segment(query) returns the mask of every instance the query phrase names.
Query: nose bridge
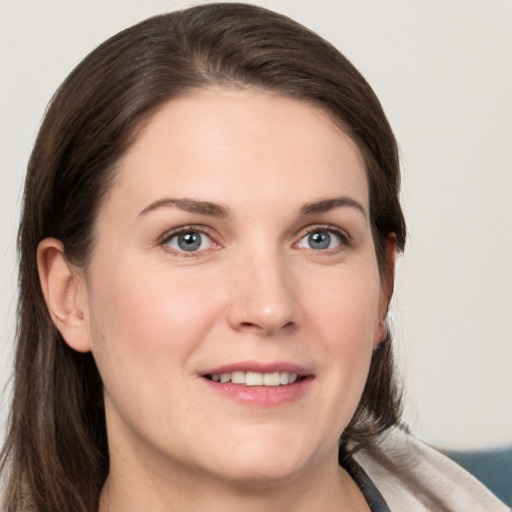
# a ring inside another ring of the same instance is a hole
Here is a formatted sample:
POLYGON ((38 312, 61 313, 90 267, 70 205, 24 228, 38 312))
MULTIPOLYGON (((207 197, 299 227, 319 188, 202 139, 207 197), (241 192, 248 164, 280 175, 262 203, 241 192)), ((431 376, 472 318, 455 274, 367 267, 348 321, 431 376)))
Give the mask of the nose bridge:
POLYGON ((240 253, 237 263, 237 271, 232 275, 233 299, 230 310, 230 321, 233 327, 239 330, 254 330, 264 334, 271 334, 285 327, 290 327, 297 322, 297 308, 294 290, 292 271, 277 244, 262 241, 258 244, 252 244, 240 253))

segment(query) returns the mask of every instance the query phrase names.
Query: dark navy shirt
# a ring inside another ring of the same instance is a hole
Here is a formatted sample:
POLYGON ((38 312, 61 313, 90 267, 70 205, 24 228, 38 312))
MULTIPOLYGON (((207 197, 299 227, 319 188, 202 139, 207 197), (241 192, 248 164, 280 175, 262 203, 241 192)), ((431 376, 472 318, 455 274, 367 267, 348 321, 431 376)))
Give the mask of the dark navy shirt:
POLYGON ((372 481, 362 467, 352 458, 342 460, 341 453, 340 454, 339 460, 341 466, 347 471, 361 491, 370 508, 371 512, 391 512, 383 497, 372 481))

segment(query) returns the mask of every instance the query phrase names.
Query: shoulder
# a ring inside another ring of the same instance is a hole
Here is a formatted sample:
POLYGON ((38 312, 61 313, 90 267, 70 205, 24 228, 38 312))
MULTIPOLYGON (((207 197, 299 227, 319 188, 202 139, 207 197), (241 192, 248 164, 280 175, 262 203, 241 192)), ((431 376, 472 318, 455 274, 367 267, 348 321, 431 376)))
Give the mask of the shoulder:
POLYGON ((410 512, 444 511, 457 512, 510 512, 509 508, 500 501, 474 477, 448 458, 406 433, 398 429, 393 429, 380 438, 379 446, 382 457, 360 450, 354 457, 372 480, 383 496, 392 511, 403 510, 410 512))

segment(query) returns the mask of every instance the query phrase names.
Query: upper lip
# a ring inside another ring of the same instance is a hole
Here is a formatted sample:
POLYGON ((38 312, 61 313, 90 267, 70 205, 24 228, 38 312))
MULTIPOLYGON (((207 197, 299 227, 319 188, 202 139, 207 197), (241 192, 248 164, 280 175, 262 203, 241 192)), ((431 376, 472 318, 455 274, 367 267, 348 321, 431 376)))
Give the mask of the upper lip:
POLYGON ((266 373, 283 372, 295 373, 299 376, 306 376, 311 375, 311 371, 308 371, 305 367, 291 362, 279 361, 267 363, 252 361, 243 361, 241 362, 231 363, 209 369, 206 371, 200 373, 203 375, 214 375, 224 373, 230 373, 238 371, 266 373))

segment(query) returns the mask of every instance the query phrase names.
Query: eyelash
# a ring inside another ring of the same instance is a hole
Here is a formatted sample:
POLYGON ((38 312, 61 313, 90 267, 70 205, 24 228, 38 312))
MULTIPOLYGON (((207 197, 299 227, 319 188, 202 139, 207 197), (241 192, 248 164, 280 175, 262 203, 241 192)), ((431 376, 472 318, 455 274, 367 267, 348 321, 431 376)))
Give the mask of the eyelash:
POLYGON ((320 232, 324 232, 336 235, 339 239, 340 243, 338 247, 328 249, 316 250, 311 248, 307 249, 317 254, 321 254, 328 255, 339 252, 352 246, 352 240, 349 234, 344 230, 336 226, 328 225, 314 225, 303 229, 299 237, 299 241, 293 245, 298 245, 303 239, 312 234, 320 232))
MULTIPOLYGON (((170 231, 166 233, 160 238, 158 243, 167 251, 182 257, 196 257, 200 254, 208 250, 215 250, 220 248, 221 246, 215 242, 213 237, 208 230, 202 226, 192 225, 186 225, 170 231), (194 250, 193 251, 179 250, 173 248, 168 245, 172 239, 180 235, 196 233, 204 235, 210 239, 213 246, 206 249, 194 250)), ((351 237, 345 231, 338 227, 330 225, 315 225, 302 229, 297 241, 293 245, 295 247, 306 237, 316 232, 325 232, 336 235, 340 241, 340 247, 317 250, 310 248, 303 248, 319 254, 323 254, 327 255, 339 252, 344 249, 351 247, 351 237)))
POLYGON ((221 246, 215 242, 208 230, 201 226, 191 225, 186 225, 170 231, 164 234, 159 241, 159 245, 161 246, 167 251, 182 257, 195 257, 199 254, 209 249, 217 249, 221 246), (171 240, 180 235, 191 234, 196 233, 206 236, 210 239, 214 247, 209 248, 196 251, 192 251, 178 250, 173 248, 168 245, 171 240))

